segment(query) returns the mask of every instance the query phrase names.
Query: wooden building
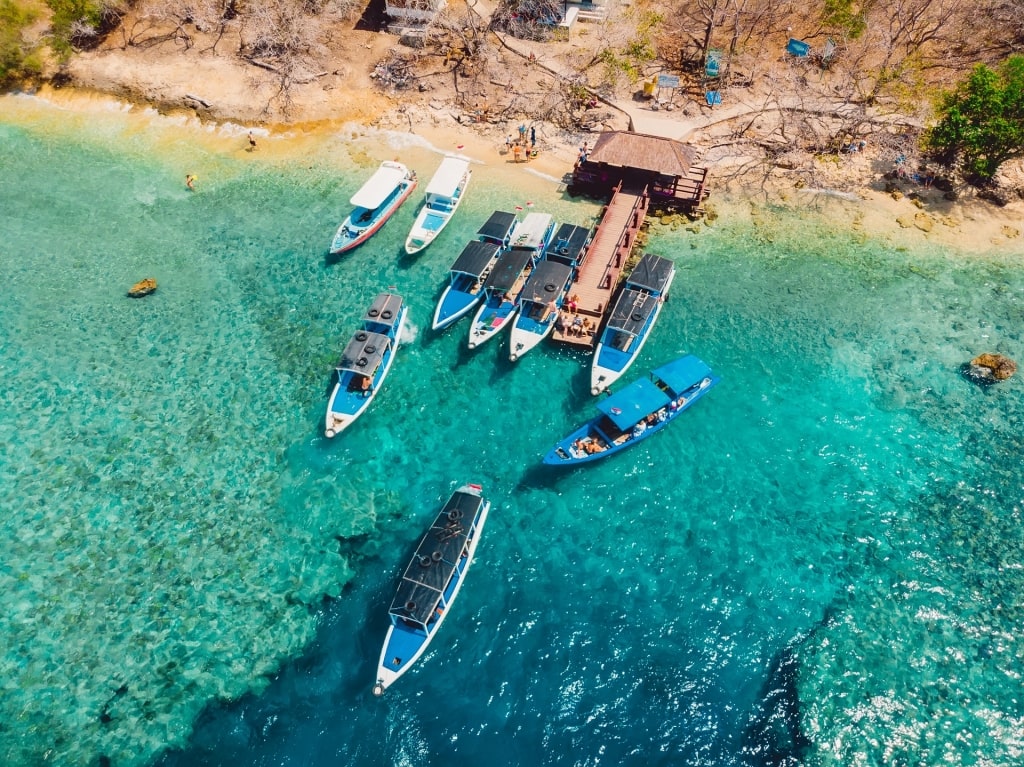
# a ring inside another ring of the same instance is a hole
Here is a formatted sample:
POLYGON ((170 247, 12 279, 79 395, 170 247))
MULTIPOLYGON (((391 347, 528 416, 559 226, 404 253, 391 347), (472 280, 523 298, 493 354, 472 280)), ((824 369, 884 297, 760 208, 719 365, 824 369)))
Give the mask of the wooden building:
POLYGON ((581 156, 574 169, 569 191, 604 198, 610 197, 616 187, 642 192, 646 187, 652 206, 698 213, 700 206, 706 195, 707 168, 695 166, 696 150, 691 146, 675 140, 644 134, 621 131, 601 133, 593 147, 581 151, 581 156))

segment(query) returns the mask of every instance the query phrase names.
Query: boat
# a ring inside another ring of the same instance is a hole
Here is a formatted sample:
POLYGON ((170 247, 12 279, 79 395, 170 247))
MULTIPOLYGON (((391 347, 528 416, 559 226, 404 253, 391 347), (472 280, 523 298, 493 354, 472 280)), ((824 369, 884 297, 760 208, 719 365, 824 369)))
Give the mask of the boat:
POLYGON ((526 216, 517 228, 508 250, 500 255, 483 285, 485 296, 474 317, 469 336, 468 347, 473 349, 490 339, 502 329, 510 325, 519 307, 519 301, 530 273, 543 256, 554 234, 554 222, 550 214, 532 213, 526 216))
POLYGON ((419 544, 403 575, 389 610, 390 626, 387 632, 379 661, 373 692, 378 697, 419 660, 440 628, 461 588, 474 556, 490 507, 490 502, 483 498, 481 485, 467 484, 456 490, 441 510, 419 544))
POLYGON ((571 224, 562 224, 554 236, 542 260, 532 272, 524 288, 520 301, 520 309, 511 330, 510 339, 510 361, 516 361, 551 333, 557 320, 568 290, 590 242, 591 232, 587 228, 571 224))
POLYGON ((543 460, 545 464, 562 466, 579 464, 594 461, 632 447, 665 427, 707 393, 720 380, 702 360, 692 355, 687 355, 653 370, 648 377, 639 379, 601 401, 597 406, 599 415, 566 437, 547 453, 543 460))
POLYGON ((411 230, 405 242, 405 250, 410 255, 420 252, 433 242, 445 227, 460 205, 466 188, 473 172, 469 169, 469 160, 462 158, 446 156, 428 184, 424 203, 417 215, 411 230))
POLYGON ((507 248, 518 223, 515 213, 495 211, 477 233, 477 239, 468 243, 450 269, 449 282, 442 293, 434 313, 432 329, 436 331, 447 327, 470 312, 484 296, 483 285, 501 251, 507 248))
POLYGON ((380 389, 392 365, 406 317, 406 309, 402 297, 391 293, 380 293, 375 299, 364 315, 359 329, 352 335, 336 365, 336 380, 327 407, 325 426, 325 437, 332 438, 349 426, 364 413, 380 389))
POLYGON ((591 371, 591 393, 596 395, 605 390, 623 374, 638 356, 657 320, 675 275, 675 266, 671 260, 651 254, 645 254, 627 279, 607 318, 594 352, 591 371))
POLYGON ((364 242, 380 229, 410 195, 417 185, 416 173, 396 161, 385 161, 370 178, 350 199, 353 210, 338 229, 330 247, 330 254, 336 255, 350 250, 364 242))

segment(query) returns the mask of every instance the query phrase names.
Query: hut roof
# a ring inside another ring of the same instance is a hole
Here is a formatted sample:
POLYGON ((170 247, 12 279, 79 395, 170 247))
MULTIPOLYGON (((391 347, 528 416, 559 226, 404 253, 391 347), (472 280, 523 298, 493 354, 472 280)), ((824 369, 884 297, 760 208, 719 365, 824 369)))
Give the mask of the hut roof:
POLYGON ((644 170, 676 177, 686 176, 696 157, 696 153, 693 147, 672 139, 637 133, 616 131, 601 133, 592 150, 588 154, 587 161, 591 163, 604 163, 608 165, 644 170))

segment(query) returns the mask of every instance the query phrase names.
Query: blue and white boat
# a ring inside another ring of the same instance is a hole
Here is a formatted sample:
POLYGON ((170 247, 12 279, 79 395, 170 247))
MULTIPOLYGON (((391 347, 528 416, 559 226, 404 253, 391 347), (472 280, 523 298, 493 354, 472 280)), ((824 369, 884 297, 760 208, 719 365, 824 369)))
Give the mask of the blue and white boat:
POLYGON ((419 211, 405 243, 405 251, 411 255, 419 252, 431 244, 446 226, 460 205, 472 174, 468 159, 446 156, 428 184, 424 203, 419 211))
POLYGON ((595 395, 605 390, 624 373, 638 356, 656 322, 676 273, 672 260, 651 254, 645 254, 627 279, 607 318, 593 356, 591 372, 591 393, 595 395))
POLYGON ((477 233, 477 239, 468 243, 450 269, 449 282, 442 293, 434 313, 432 330, 440 330, 452 324, 470 312, 484 296, 483 284, 497 260, 499 255, 509 244, 519 221, 514 213, 495 211, 477 233))
POLYGON ((519 301, 530 273, 543 256, 553 236, 555 222, 549 214, 529 213, 516 229, 509 249, 500 256, 484 283, 485 298, 483 303, 477 311, 470 330, 468 345, 470 349, 475 348, 491 338, 504 328, 510 326, 519 307, 519 301))
POLYGON ((380 229, 410 195, 417 185, 417 175, 400 162, 384 161, 370 179, 349 199, 353 209, 338 229, 330 247, 330 254, 336 255, 352 249, 364 242, 380 229))
POLYGON ((520 308, 511 331, 510 342, 510 360, 516 361, 552 332, 565 299, 566 294, 574 279, 575 271, 582 261, 591 238, 591 231, 584 227, 566 223, 560 226, 547 250, 543 259, 532 272, 524 288, 520 301, 520 308))
POLYGON ((336 367, 337 379, 328 403, 325 426, 325 436, 332 438, 349 426, 367 409, 379 390, 392 365, 406 317, 406 309, 402 297, 391 293, 380 293, 363 316, 360 328, 350 338, 336 367))
POLYGON ((629 448, 664 428, 709 391, 720 380, 703 361, 692 355, 688 355, 653 370, 648 377, 634 382, 606 398, 597 405, 599 415, 559 442, 543 459, 544 464, 563 466, 580 464, 597 460, 629 448))
POLYGON ((490 502, 484 499, 480 485, 468 484, 455 491, 420 542, 402 577, 389 611, 390 624, 381 653, 373 693, 379 696, 411 667, 422 656, 450 611, 451 606, 461 589, 473 559, 490 507, 490 502))

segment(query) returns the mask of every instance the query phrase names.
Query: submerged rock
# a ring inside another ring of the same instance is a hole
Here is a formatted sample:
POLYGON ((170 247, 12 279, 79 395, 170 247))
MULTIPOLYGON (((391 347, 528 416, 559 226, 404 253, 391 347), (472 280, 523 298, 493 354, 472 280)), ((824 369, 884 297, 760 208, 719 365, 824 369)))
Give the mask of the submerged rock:
POLYGON ((131 287, 128 292, 128 297, 137 298, 147 296, 154 292, 157 288, 157 281, 153 278, 145 278, 131 287))
POLYGON ((1003 355, 992 353, 983 353, 972 360, 965 368, 965 375, 976 382, 988 384, 1007 379, 1016 373, 1017 365, 1013 360, 1003 355))

